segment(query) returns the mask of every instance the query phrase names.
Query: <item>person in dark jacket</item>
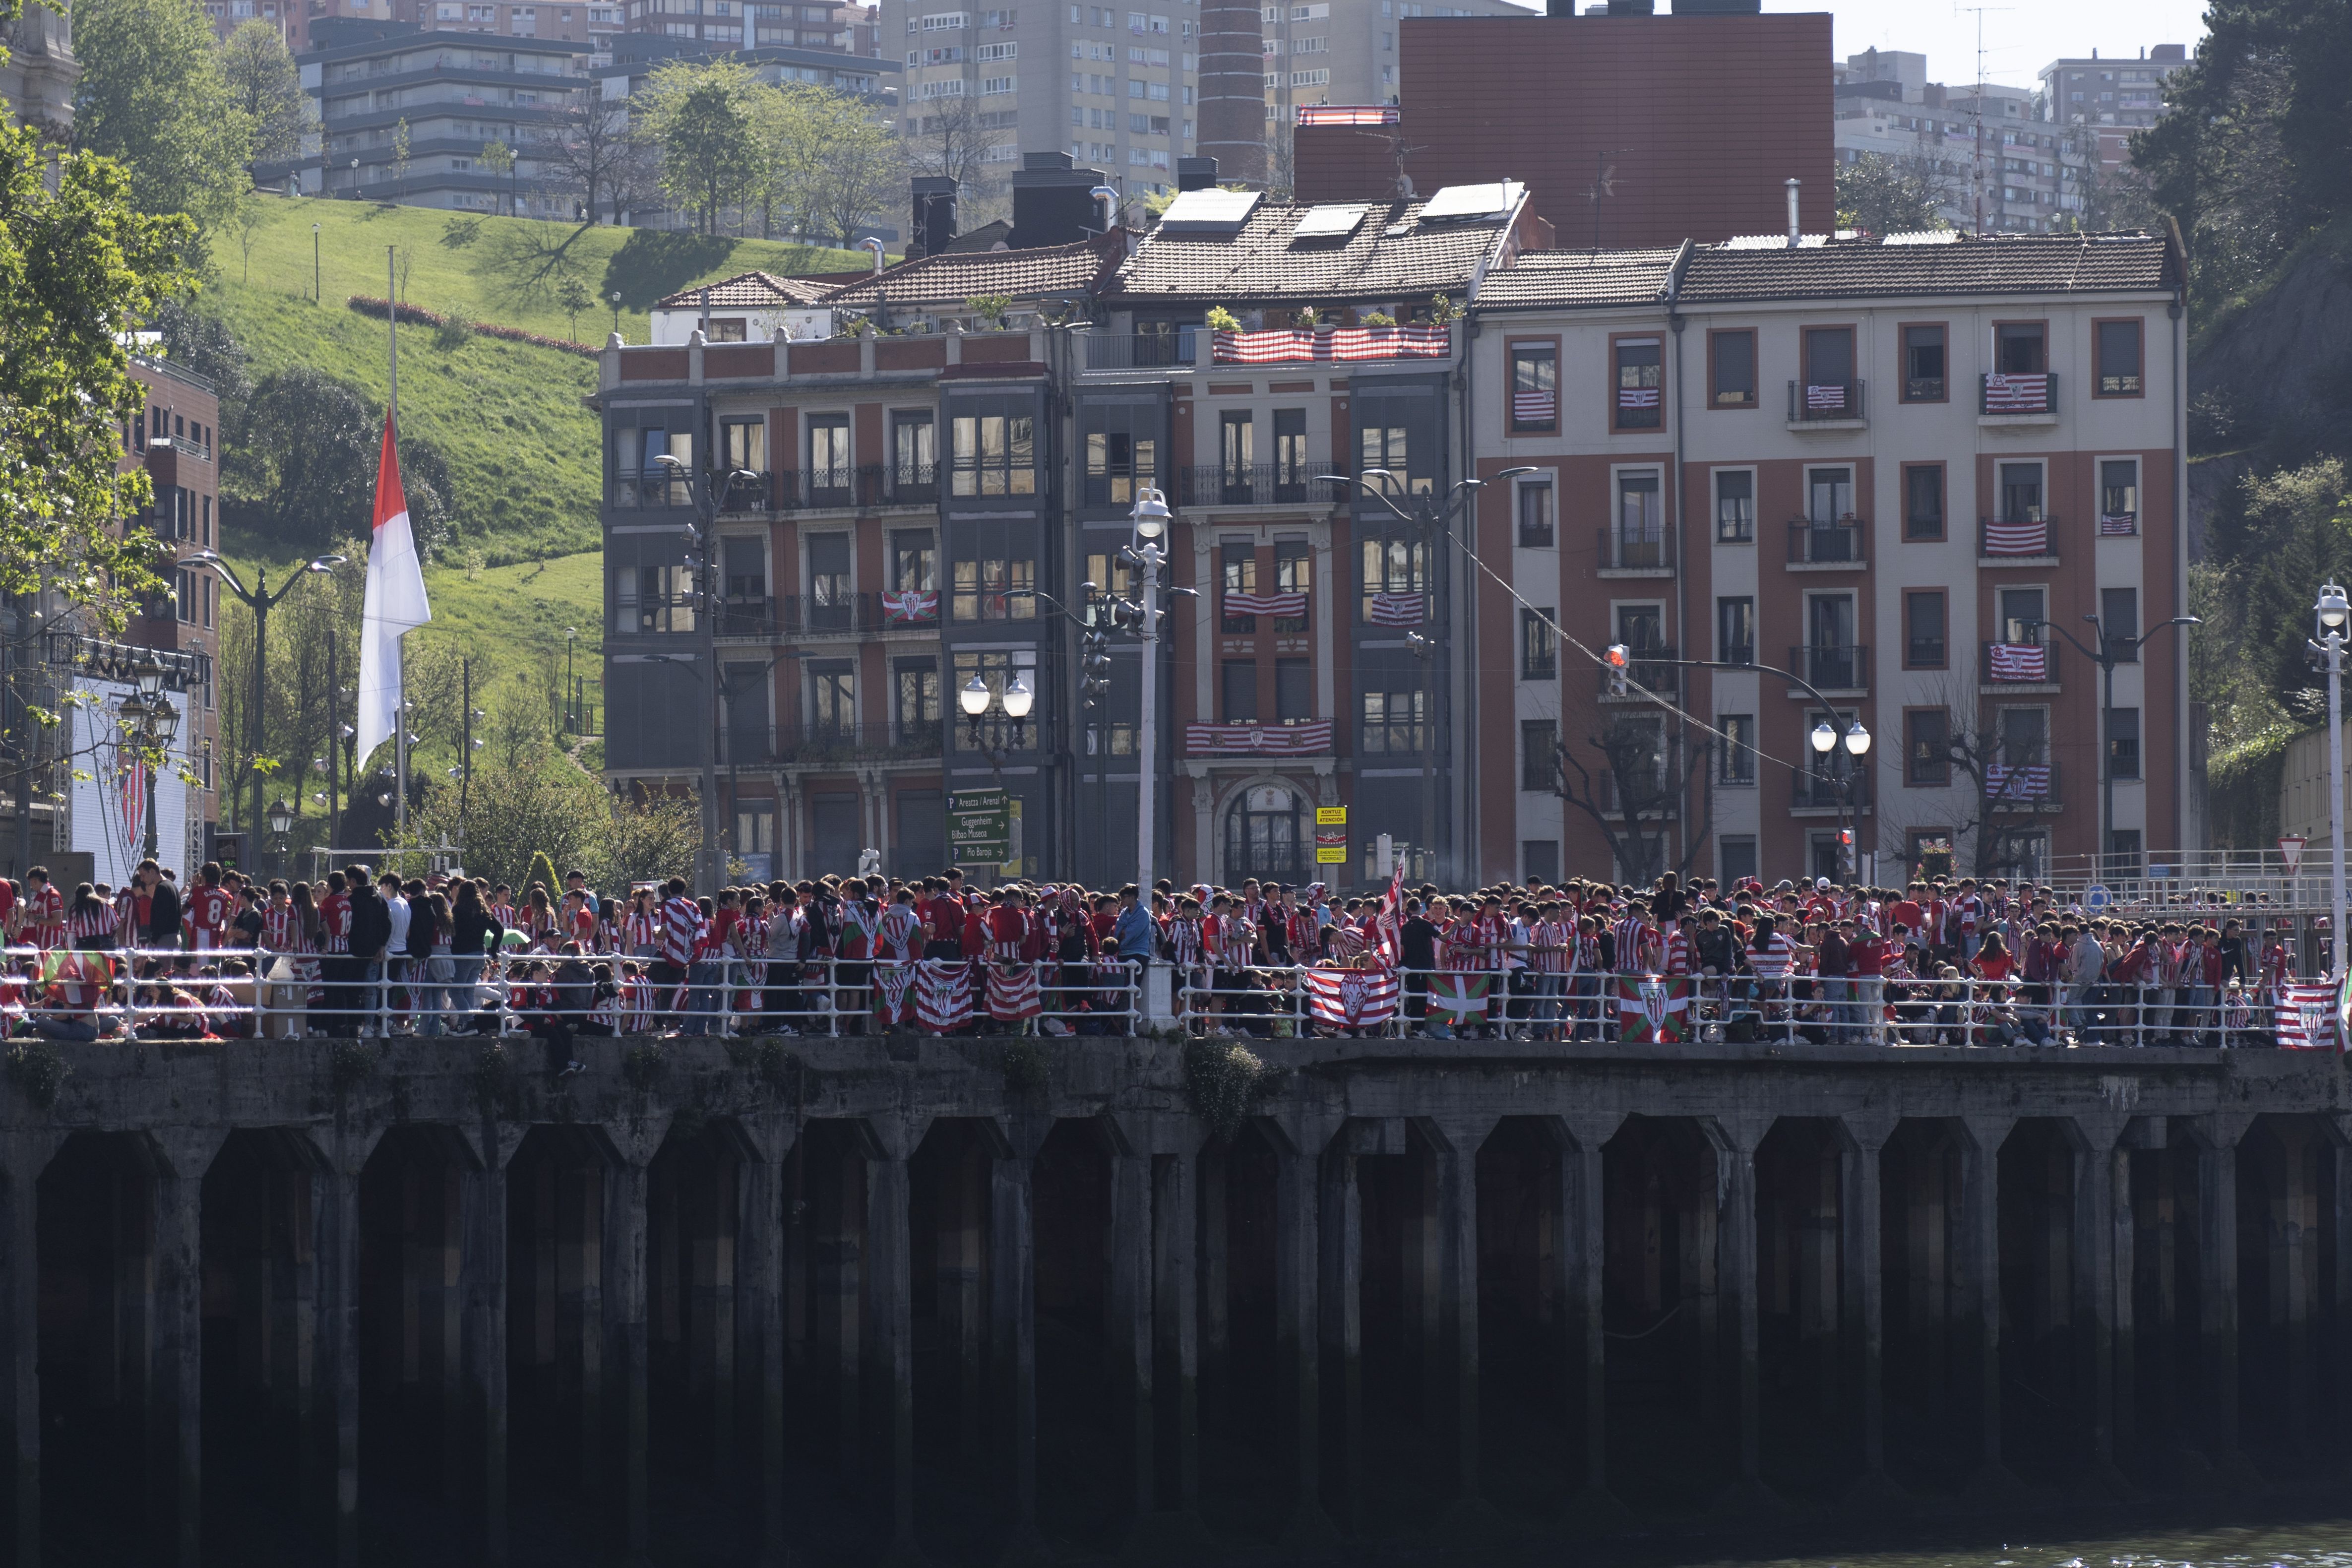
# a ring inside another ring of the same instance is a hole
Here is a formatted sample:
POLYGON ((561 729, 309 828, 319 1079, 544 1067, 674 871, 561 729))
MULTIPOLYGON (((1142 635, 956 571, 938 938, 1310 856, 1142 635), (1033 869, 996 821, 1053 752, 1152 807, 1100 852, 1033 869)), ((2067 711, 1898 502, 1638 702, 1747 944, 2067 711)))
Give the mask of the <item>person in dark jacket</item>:
POLYGON ((381 975, 385 946, 392 934, 392 921, 387 907, 376 893, 367 867, 356 864, 345 868, 350 902, 349 955, 341 958, 330 957, 322 963, 339 972, 331 976, 329 1006, 332 1011, 328 1033, 341 1037, 352 1037, 360 1032, 360 1013, 376 1004, 376 992, 366 984, 381 975))
POLYGON ((142 860, 134 877, 138 889, 147 900, 147 913, 144 927, 131 934, 131 945, 150 948, 177 948, 181 943, 183 904, 176 888, 172 881, 164 877, 154 859, 142 860))
POLYGON ((452 965, 451 989, 457 1011, 477 1012, 478 984, 488 955, 497 954, 503 943, 504 927, 485 907, 478 884, 471 880, 458 880, 454 889, 451 942, 452 965))

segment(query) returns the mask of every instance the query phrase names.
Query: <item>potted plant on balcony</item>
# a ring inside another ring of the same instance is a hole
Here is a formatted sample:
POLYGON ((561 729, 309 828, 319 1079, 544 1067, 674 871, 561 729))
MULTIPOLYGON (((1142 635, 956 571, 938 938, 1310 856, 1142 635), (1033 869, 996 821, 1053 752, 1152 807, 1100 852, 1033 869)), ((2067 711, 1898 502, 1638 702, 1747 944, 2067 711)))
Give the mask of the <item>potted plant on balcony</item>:
POLYGON ((1204 317, 1204 326, 1212 335, 1213 359, 1221 362, 1231 362, 1238 356, 1238 338, 1242 329, 1242 322, 1232 311, 1222 306, 1213 306, 1207 310, 1204 317))
POLYGON ((967 300, 965 308, 977 318, 985 331, 1003 331, 1012 301, 1007 295, 984 295, 967 300))

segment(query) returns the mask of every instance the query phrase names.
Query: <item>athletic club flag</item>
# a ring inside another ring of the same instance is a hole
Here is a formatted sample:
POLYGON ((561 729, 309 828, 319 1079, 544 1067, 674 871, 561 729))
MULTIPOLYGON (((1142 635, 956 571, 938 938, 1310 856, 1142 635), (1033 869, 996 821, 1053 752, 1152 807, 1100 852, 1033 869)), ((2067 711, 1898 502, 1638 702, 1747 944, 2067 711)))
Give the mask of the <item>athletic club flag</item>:
POLYGON ((1025 963, 1012 965, 992 964, 988 967, 987 1003, 991 1017, 998 1022, 1013 1022, 1036 1016, 1043 1011, 1037 966, 1025 963))
POLYGON ((1486 973, 1444 972, 1430 976, 1427 1006, 1429 1016, 1442 1022, 1457 1023, 1484 1018, 1492 975, 1486 973))
POLYGON ((971 1020, 972 1009, 972 990, 970 966, 961 961, 924 960, 916 964, 915 999, 917 1015, 923 1027, 938 1035, 961 1027, 971 1020))
POLYGON ((1329 1026, 1361 1027, 1385 1024, 1396 1015, 1400 988, 1397 973, 1391 969, 1337 969, 1311 968, 1303 973, 1309 1010, 1315 1022, 1329 1026))
POLYGON ((1654 975, 1620 977, 1617 983, 1620 1038, 1624 1043, 1669 1043, 1689 1038, 1692 983, 1688 977, 1664 978, 1654 975))
POLYGON ((395 734, 403 692, 401 637, 408 631, 429 622, 431 616, 398 468, 393 416, 386 412, 364 594, 356 731, 357 755, 362 766, 376 747, 395 734))
POLYGON ((887 1030, 905 1028, 916 1021, 915 963, 879 963, 874 967, 875 1018, 887 1030))
POLYGON ((2289 983, 2278 989, 2274 1009, 2274 1030, 2279 1049, 2333 1049, 2336 1047, 2335 1011, 2336 986, 2328 981, 2289 983))

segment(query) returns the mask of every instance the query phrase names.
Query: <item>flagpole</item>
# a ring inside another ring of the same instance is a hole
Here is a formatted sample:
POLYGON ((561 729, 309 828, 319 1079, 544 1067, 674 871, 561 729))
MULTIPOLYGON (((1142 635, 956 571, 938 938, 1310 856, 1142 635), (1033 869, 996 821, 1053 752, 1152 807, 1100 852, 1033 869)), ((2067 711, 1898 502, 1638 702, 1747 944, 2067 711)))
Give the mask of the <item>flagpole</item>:
MULTIPOLYGON (((395 810, 395 835, 404 835, 407 817, 407 748, 404 658, 394 717, 395 810)), ((389 340, 389 386, 388 407, 396 444, 397 420, 397 338, 396 246, 387 245, 387 319, 389 340)), ((404 631, 398 640, 404 657, 404 631)))

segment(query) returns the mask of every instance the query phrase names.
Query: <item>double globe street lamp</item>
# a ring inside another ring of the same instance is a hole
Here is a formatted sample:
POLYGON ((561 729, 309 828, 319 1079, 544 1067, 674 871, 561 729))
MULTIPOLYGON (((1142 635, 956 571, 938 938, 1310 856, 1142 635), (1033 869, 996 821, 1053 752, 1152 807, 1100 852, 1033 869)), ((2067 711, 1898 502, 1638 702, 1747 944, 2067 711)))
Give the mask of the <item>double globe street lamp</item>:
POLYGON ((1850 873, 1858 862, 1858 853, 1848 816, 1851 805, 1853 770, 1869 752, 1873 737, 1857 718, 1841 736, 1827 718, 1818 722, 1810 733, 1810 743, 1822 767, 1835 781, 1839 802, 1838 853, 1842 877, 1850 873), (1834 769, 1828 768, 1832 753, 1841 748, 1851 762, 1834 769))

